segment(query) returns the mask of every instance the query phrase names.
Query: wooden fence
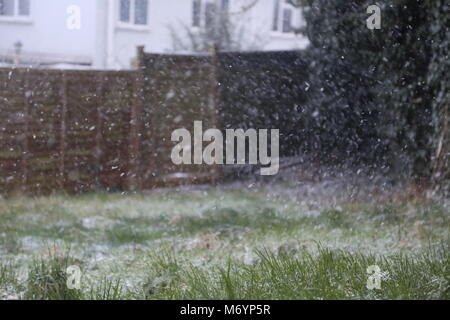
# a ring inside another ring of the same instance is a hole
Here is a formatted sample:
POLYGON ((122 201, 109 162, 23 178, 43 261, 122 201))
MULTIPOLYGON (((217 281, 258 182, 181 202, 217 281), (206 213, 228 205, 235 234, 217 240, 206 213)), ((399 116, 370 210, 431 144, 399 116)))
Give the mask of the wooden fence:
POLYGON ((0 193, 7 193, 17 191, 33 193, 43 193, 54 190, 83 191, 97 187, 114 188, 127 188, 132 182, 130 154, 133 137, 132 130, 132 113, 130 108, 137 90, 134 72, 64 71, 12 69, 0 69, 0 94, 1 100, 0 137, 0 193))
POLYGON ((216 167, 200 166, 177 166, 172 164, 170 156, 174 143, 170 140, 172 130, 179 128, 192 128, 194 120, 203 120, 205 125, 213 125, 216 106, 212 97, 216 84, 211 76, 214 72, 211 57, 160 55, 145 54, 139 47, 139 68, 135 71, 85 71, 0 68, 0 194, 20 192, 38 194, 61 190, 72 192, 80 192, 98 188, 113 190, 134 190, 187 183, 214 182, 219 172, 216 167))
POLYGON ((100 188, 111 190, 136 190, 187 183, 214 182, 221 177, 221 167, 203 165, 175 166, 170 159, 171 149, 175 144, 170 140, 172 130, 179 128, 193 129, 194 120, 202 120, 204 128, 247 128, 253 125, 281 128, 282 136, 289 136, 282 131, 296 125, 288 122, 299 98, 296 89, 301 78, 295 67, 291 73, 285 71, 299 62, 298 53, 261 53, 249 54, 217 53, 213 49, 210 55, 200 56, 147 54, 139 47, 138 54, 138 69, 134 71, 85 71, 0 68, 0 194, 19 192, 38 194, 61 190, 72 192, 79 192, 100 188), (269 123, 260 120, 272 119, 269 123), (279 121, 273 121, 274 114, 279 121))

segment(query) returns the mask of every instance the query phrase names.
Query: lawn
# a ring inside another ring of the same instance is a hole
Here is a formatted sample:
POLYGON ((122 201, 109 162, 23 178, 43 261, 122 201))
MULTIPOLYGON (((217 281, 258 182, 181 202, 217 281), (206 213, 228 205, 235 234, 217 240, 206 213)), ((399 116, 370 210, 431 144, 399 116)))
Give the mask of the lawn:
POLYGON ((61 195, 0 199, 0 299, 446 299, 450 299, 449 210, 440 202, 423 199, 366 201, 354 199, 340 199, 329 202, 305 201, 301 196, 272 190, 295 190, 292 186, 281 184, 266 186, 260 184, 231 188, 217 187, 155 191, 138 194, 96 192, 77 196, 61 195), (367 289, 367 266, 378 265, 381 271, 381 289, 367 289), (66 269, 72 265, 78 266, 82 271, 80 289, 68 289, 66 269))

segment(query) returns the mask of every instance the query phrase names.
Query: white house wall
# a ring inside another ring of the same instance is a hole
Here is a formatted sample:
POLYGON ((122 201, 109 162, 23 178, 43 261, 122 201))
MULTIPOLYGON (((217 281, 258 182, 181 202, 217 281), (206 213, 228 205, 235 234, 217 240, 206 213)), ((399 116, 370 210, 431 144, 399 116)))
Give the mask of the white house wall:
POLYGON ((23 44, 22 53, 23 57, 32 56, 36 59, 44 61, 67 62, 77 62, 82 63, 93 62, 96 49, 95 45, 96 23, 95 15, 96 11, 96 1, 90 0, 31 0, 30 20, 24 22, 6 21, 0 17, 0 55, 11 54, 14 52, 14 44, 19 41, 23 44), (67 26, 67 7, 76 4, 81 8, 81 30, 70 30, 67 26))
POLYGON ((126 68, 130 66, 130 63, 136 55, 136 47, 139 45, 144 45, 147 51, 157 53, 173 52, 173 46, 172 37, 170 31, 170 27, 180 28, 184 25, 191 23, 192 1, 188 0, 149 0, 148 26, 125 26, 118 22, 118 9, 114 10, 115 14, 114 47, 114 68, 126 68))
MULTIPOLYGON (((119 0, 31 0, 31 14, 29 22, 6 22, 0 15, 0 56, 14 55, 14 44, 19 41, 23 44, 22 57, 30 56, 37 60, 68 63, 89 63, 95 68, 124 69, 131 68, 133 59, 136 55, 136 47, 143 44, 148 52, 162 53, 173 52, 174 46, 170 28, 180 31, 180 35, 186 35, 185 28, 192 25, 192 0, 149 0, 148 26, 125 26, 119 22, 119 0), (81 10, 81 27, 78 31, 67 28, 67 8, 71 5, 78 5, 81 10)), ((308 42, 304 37, 272 31, 274 0, 230 0, 230 10, 234 20, 243 34, 243 50, 285 50, 305 48, 308 42), (250 10, 241 10, 254 3, 250 10)))

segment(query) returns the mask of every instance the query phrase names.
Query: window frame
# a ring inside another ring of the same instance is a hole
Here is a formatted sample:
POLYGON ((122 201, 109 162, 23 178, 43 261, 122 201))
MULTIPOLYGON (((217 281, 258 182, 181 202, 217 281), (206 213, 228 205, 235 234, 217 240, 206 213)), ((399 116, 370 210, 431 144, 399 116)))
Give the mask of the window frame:
POLYGON ((273 12, 272 17, 272 24, 271 31, 273 35, 278 36, 291 37, 295 36, 295 18, 296 8, 294 7, 285 0, 274 0, 273 12), (285 12, 290 10, 290 24, 289 31, 285 31, 285 12), (278 10, 278 12, 274 11, 278 10))
POLYGON ((150 4, 150 0, 144 0, 147 2, 146 5, 147 10, 146 15, 146 24, 140 24, 136 23, 136 0, 130 0, 129 13, 129 21, 125 21, 121 20, 121 4, 122 0, 119 0, 116 12, 117 14, 117 28, 146 31, 150 29, 150 9, 149 11, 150 4))
MULTIPOLYGON (((190 27, 195 30, 199 30, 201 28, 205 28, 206 24, 207 16, 207 5, 210 4, 214 4, 214 5, 219 1, 215 0, 192 0, 191 3, 191 20, 190 27), (194 11, 194 2, 198 2, 200 6, 200 10, 198 12, 199 16, 198 20, 195 16, 194 11), (196 21, 199 21, 198 25, 195 24, 196 21)), ((220 6, 219 11, 220 13, 222 10, 226 10, 229 12, 230 5, 230 1, 228 0, 220 0, 219 3, 220 6)), ((218 13, 217 11, 216 14, 218 13)))
MULTIPOLYGON (((14 4, 13 9, 13 13, 12 15, 8 15, 0 14, 0 22, 4 22, 25 23, 32 23, 31 15, 32 13, 31 6, 32 0, 27 0, 29 1, 28 8, 28 14, 20 14, 20 1, 24 1, 22 0, 10 0, 8 1, 13 1, 14 4)), ((3 1, 7 1, 9 0, 5 0, 3 1)))
POLYGON ((202 26, 203 6, 203 1, 201 0, 192 0, 191 3, 191 16, 192 14, 191 21, 191 27, 195 28, 199 28, 202 26))

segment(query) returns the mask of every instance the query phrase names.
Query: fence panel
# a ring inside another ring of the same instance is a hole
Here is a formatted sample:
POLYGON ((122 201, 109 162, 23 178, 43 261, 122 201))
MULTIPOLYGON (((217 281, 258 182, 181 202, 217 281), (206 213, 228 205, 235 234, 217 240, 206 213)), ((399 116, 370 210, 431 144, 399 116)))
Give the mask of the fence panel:
POLYGON ((24 99, 25 95, 24 88, 23 73, 14 71, 9 69, 0 70, 0 106, 1 110, 0 123, 0 193, 13 192, 18 192, 22 190, 22 185, 25 178, 24 173, 26 169, 24 165, 23 157, 24 147, 26 147, 26 140, 23 131, 26 122, 25 103, 24 99))
POLYGON ((171 135, 174 129, 185 128, 193 135, 194 121, 202 121, 204 130, 214 126, 213 122, 215 106, 211 97, 213 84, 210 77, 212 71, 211 58, 204 56, 184 56, 148 54, 144 55, 145 95, 143 110, 143 125, 144 129, 142 143, 143 187, 168 186, 183 183, 199 183, 211 180, 215 174, 213 167, 205 165, 174 165, 170 157, 172 148, 176 144, 171 141, 171 135))
POLYGON ((280 129, 280 154, 286 156, 297 153, 300 143, 307 138, 301 133, 304 127, 302 110, 306 107, 307 75, 307 67, 301 52, 291 51, 280 51, 282 52, 218 53, 218 75, 220 98, 220 121, 223 128, 240 128, 244 129, 253 128, 275 128, 280 129))

